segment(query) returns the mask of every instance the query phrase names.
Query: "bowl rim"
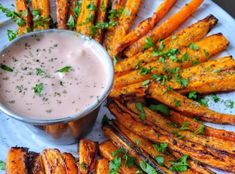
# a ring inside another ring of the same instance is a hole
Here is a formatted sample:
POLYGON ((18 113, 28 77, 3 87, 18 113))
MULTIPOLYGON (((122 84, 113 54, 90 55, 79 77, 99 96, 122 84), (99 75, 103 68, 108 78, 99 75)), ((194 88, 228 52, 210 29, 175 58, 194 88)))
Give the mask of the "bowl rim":
POLYGON ((87 41, 91 42, 91 44, 93 44, 98 48, 99 52, 103 54, 103 59, 105 59, 108 64, 104 63, 104 66, 108 66, 107 69, 108 73, 110 73, 107 84, 98 102, 95 102, 86 108, 84 110, 65 117, 53 119, 36 119, 38 118, 33 119, 33 118, 21 115, 16 113, 12 111, 7 107, 0 101, 0 111, 2 111, 6 115, 19 121, 35 125, 45 125, 54 124, 65 123, 83 118, 84 117, 95 110, 96 109, 103 103, 108 96, 112 88, 113 83, 114 79, 114 69, 113 62, 111 58, 105 48, 99 43, 95 40, 87 36, 77 32, 69 30, 54 29, 51 29, 47 30, 41 30, 28 33, 25 34, 4 45, 0 50, 0 55, 7 49, 16 43, 22 40, 32 36, 37 35, 56 32, 61 33, 73 34, 73 35, 81 38, 87 41))

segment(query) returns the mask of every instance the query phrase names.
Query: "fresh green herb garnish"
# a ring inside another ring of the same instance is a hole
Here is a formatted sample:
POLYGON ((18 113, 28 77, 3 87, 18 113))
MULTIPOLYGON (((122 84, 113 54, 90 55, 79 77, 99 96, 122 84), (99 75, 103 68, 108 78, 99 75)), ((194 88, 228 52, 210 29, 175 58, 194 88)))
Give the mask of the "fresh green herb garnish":
POLYGON ((195 100, 199 97, 198 96, 196 91, 191 91, 190 93, 189 91, 188 98, 194 100, 195 100))
POLYGON ((131 11, 127 9, 124 11, 124 13, 126 16, 130 16, 131 15, 131 11))
POLYGON ((165 153, 168 145, 165 141, 164 143, 157 144, 153 144, 154 149, 159 152, 165 153))
POLYGON ((75 25, 76 27, 74 18, 71 14, 68 20, 67 25, 71 31, 72 30, 75 29, 75 25))
POLYGON ((211 96, 214 102, 217 103, 221 100, 220 99, 216 94, 212 94, 211 96))
POLYGON ((164 164, 164 157, 162 156, 159 156, 155 157, 156 162, 160 165, 163 166, 164 164))
POLYGON ((81 10, 82 0, 78 0, 75 6, 74 13, 76 19, 80 14, 81 10))
POLYGON ((139 71, 140 75, 145 75, 151 73, 151 70, 152 72, 153 68, 148 68, 150 69, 143 67, 140 68, 140 73, 139 71))
POLYGON ((144 120, 146 116, 146 114, 144 110, 144 108, 142 104, 143 103, 139 103, 139 102, 135 104, 136 109, 140 112, 139 117, 141 120, 144 120))
POLYGON ((41 68, 36 68, 36 75, 41 76, 39 75, 44 75, 45 74, 45 70, 44 72, 41 68))
POLYGON ((175 81, 181 85, 182 88, 183 86, 183 88, 188 86, 189 82, 189 78, 182 78, 182 76, 180 74, 176 74, 175 77, 175 81))
POLYGON ((189 156, 187 155, 183 155, 182 157, 175 162, 170 162, 171 164, 170 170, 173 171, 180 172, 184 172, 188 169, 189 165, 187 162, 187 160, 189 156))
POLYGON ((118 174, 119 172, 119 170, 121 166, 121 157, 117 157, 115 158, 109 162, 109 174, 118 174))
POLYGON ((33 26, 34 28, 39 27, 45 27, 46 24, 52 20, 50 18, 46 18, 42 16, 41 17, 40 10, 38 9, 34 9, 36 10, 32 10, 33 20, 33 26))
POLYGON ((206 59, 210 58, 209 57, 209 54, 207 50, 203 49, 203 51, 205 55, 206 59))
POLYGON ((6 168, 6 163, 5 162, 0 160, 0 170, 5 170, 6 168))
POLYGON ((155 74, 150 77, 156 81, 161 82, 161 83, 163 86, 168 79, 167 75, 159 75, 155 74))
POLYGON ((112 156, 114 157, 123 153, 126 153, 125 149, 122 147, 117 150, 112 152, 112 156))
POLYGON ((56 72, 64 73, 68 73, 68 72, 72 71, 72 67, 70 66, 66 66, 62 68, 57 70, 56 72))
POLYGON ((180 100, 174 99, 174 106, 177 107, 181 106, 181 104, 180 100))
POLYGON ((226 100, 225 102, 225 106, 231 109, 234 108, 234 102, 230 100, 226 100))
POLYGON ((156 46, 155 43, 154 43, 152 38, 147 38, 146 41, 145 46, 144 44, 143 50, 145 50, 152 47, 153 48, 157 47, 156 46))
POLYGON ((0 67, 1 69, 9 72, 13 72, 13 69, 4 64, 0 63, 0 67))
POLYGON ((17 31, 9 30, 7 30, 8 40, 10 41, 14 40, 17 36, 18 35, 17 31))
POLYGON ((197 101, 203 106, 208 107, 208 101, 210 101, 206 98, 202 98, 197 101))
POLYGON ((211 72, 216 74, 220 72, 221 70, 221 68, 218 68, 214 70, 211 72))
POLYGON ((148 174, 157 174, 156 170, 150 165, 146 162, 144 161, 140 161, 140 163, 139 164, 141 169, 148 174))
POLYGON ((91 3, 87 5, 87 9, 91 11, 93 11, 97 10, 97 7, 92 3, 91 3))
POLYGON ((133 166, 135 161, 135 158, 132 157, 128 155, 128 154, 125 150, 125 149, 121 147, 122 148, 120 148, 117 150, 112 152, 112 156, 114 156, 114 157, 118 155, 122 155, 122 157, 125 161, 125 165, 128 166, 133 166))
POLYGON ((180 61, 189 61, 190 59, 190 58, 187 52, 181 56, 180 61))
POLYGON ((155 105, 150 105, 149 109, 151 109, 153 111, 159 112, 164 115, 169 116, 170 115, 170 111, 168 107, 162 104, 159 104, 155 105))
POLYGON ((204 134, 205 130, 205 125, 201 124, 197 130, 196 129, 194 133, 197 134, 204 134))
POLYGON ((189 130, 189 127, 190 123, 188 122, 183 122, 182 127, 181 125, 180 130, 189 130))
POLYGON ((43 83, 38 83, 40 84, 37 84, 33 87, 34 93, 39 94, 41 94, 44 88, 44 87, 43 83))
POLYGON ((180 134, 179 131, 175 130, 173 131, 172 132, 173 136, 174 134, 178 139, 182 139, 186 136, 180 134))
POLYGON ((191 43, 189 46, 189 48, 195 51, 199 49, 199 46, 194 43, 191 43))
POLYGON ((149 86, 150 82, 150 80, 144 80, 146 81, 142 82, 142 86, 146 87, 149 86))
POLYGON ((116 65, 118 61, 118 60, 117 56, 114 56, 113 59, 113 64, 116 65))

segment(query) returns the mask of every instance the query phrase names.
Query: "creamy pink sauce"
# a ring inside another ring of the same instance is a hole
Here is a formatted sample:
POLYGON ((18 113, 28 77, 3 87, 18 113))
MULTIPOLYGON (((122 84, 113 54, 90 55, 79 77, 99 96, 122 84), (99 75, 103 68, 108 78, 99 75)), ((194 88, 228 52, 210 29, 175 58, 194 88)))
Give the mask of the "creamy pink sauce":
POLYGON ((61 118, 83 111, 84 109, 98 101, 104 90, 105 86, 107 86, 107 69, 101 56, 98 56, 89 46, 89 41, 86 41, 76 36, 60 33, 62 34, 49 33, 47 34, 43 34, 39 37, 33 37, 22 40, 8 49, 0 57, 1 68, 0 69, 0 97, 1 101, 7 108, 20 115, 28 117, 40 119, 61 118))

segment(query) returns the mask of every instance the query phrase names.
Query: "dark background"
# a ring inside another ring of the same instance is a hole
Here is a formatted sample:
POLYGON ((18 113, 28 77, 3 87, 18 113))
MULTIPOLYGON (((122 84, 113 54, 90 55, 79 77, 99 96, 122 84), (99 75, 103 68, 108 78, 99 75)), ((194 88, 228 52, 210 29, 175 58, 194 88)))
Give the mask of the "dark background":
POLYGON ((220 6, 226 11, 234 18, 235 18, 235 0, 212 0, 220 6))

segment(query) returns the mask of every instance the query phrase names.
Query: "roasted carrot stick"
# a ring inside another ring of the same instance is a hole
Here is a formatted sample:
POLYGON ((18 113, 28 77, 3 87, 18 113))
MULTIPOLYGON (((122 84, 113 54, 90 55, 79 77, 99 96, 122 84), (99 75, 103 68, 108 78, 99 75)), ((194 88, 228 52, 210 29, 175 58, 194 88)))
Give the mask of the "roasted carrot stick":
POLYGON ((99 0, 86 0, 82 2, 81 13, 82 14, 78 17, 77 24, 77 31, 83 34, 88 36, 92 36, 92 31, 91 29, 94 23, 96 11, 97 11, 98 1, 99 0))
POLYGON ((160 39, 163 39, 170 35, 173 31, 174 31, 191 16, 198 8, 201 4, 202 4, 203 0, 192 0, 191 2, 187 4, 180 10, 175 14, 173 15, 167 20, 162 24, 154 29, 149 33, 136 42, 131 45, 124 53, 127 57, 133 56, 142 50, 146 42, 146 38, 150 38, 155 42, 160 39))
POLYGON ((72 154, 68 153, 64 153, 62 154, 66 165, 67 173, 68 174, 78 174, 78 168, 76 164, 76 161, 72 154))
MULTIPOLYGON (((181 126, 185 123, 189 123, 188 126, 189 129, 193 131, 195 131, 199 129, 201 125, 201 123, 180 113, 174 111, 170 111, 170 115, 169 119, 173 122, 176 123, 181 126)), ((228 131, 220 129, 213 128, 206 125, 204 131, 205 135, 214 137, 219 138, 221 139, 230 141, 235 142, 235 133, 233 132, 228 131)))
POLYGON ((79 165, 80 173, 83 174, 87 174, 91 172, 93 172, 96 170, 92 167, 95 167, 95 163, 96 163, 95 159, 97 154, 98 146, 97 148, 97 143, 91 141, 86 139, 81 139, 79 145, 79 165))
MULTIPOLYGON (((163 42, 162 42, 164 46, 162 51, 166 51, 170 49, 176 48, 178 49, 189 45, 190 43, 199 41, 200 40, 204 37, 205 37, 208 32, 216 25, 217 21, 217 19, 212 15, 210 15, 205 18, 183 29, 172 36, 170 36, 163 40, 163 42)), ((122 61, 118 62, 115 67, 115 72, 118 73, 122 73, 120 74, 127 72, 127 71, 135 69, 137 65, 140 61, 142 66, 156 59, 160 59, 152 55, 153 50, 151 49, 147 50, 143 53, 137 53, 139 54, 134 56, 126 58, 122 61)), ((159 41, 156 45, 156 49, 160 47, 160 44, 159 41)))
POLYGON ((187 141, 183 141, 179 139, 174 138, 168 134, 162 134, 162 130, 160 134, 159 134, 150 126, 144 125, 143 123, 135 121, 130 117, 130 115, 124 112, 119 108, 118 109, 116 105, 110 104, 109 107, 110 111, 115 115, 117 122, 116 120, 117 125, 121 124, 133 132, 142 137, 157 143, 167 143, 169 148, 172 150, 180 152, 182 154, 188 154, 192 159, 197 160, 209 166, 210 166, 224 170, 229 171, 233 171, 234 173, 235 168, 234 164, 231 162, 226 162, 222 160, 224 159, 219 159, 206 152, 205 150, 201 149, 199 145, 191 143, 187 141), (160 135, 161 136, 156 136, 156 135, 160 135))
MULTIPOLYGON (((178 128, 171 126, 171 122, 159 114, 154 112, 149 109, 145 107, 143 107, 146 115, 145 119, 148 125, 154 125, 170 133, 178 133, 185 138, 182 139, 189 141, 199 144, 200 144, 209 148, 215 149, 222 152, 227 152, 228 154, 232 154, 234 155, 235 148, 235 144, 234 142, 222 140, 214 137, 209 137, 201 136, 204 135, 204 128, 201 132, 201 133, 203 135, 198 135, 193 132, 192 132, 186 127, 187 130, 182 130, 178 128)), ((135 105, 135 103, 128 103, 127 106, 130 110, 136 113, 131 115, 134 117, 138 119, 138 115, 135 115, 140 114, 135 105)), ((202 128, 203 127, 205 125, 201 124, 202 128)))
POLYGON ((182 68, 186 68, 199 63, 207 61, 209 58, 218 53, 226 49, 229 43, 227 39, 221 34, 219 33, 220 34, 211 35, 200 41, 195 43, 198 47, 198 49, 194 50, 188 47, 183 48, 179 49, 179 53, 176 55, 176 59, 172 60, 168 58, 163 62, 157 61, 147 64, 139 69, 115 78, 114 84, 114 88, 116 88, 144 81, 151 78, 151 74, 159 74, 157 75, 166 74, 168 68, 169 69, 182 68), (182 61, 176 61, 181 59, 186 54, 189 59, 182 61))
POLYGON ((142 0, 127 0, 125 7, 121 16, 119 20, 119 22, 115 29, 114 36, 113 35, 112 45, 110 45, 110 49, 109 52, 111 56, 112 57, 116 55, 115 49, 114 51, 113 48, 115 48, 118 39, 121 38, 126 35, 130 28, 133 23, 137 13, 140 7, 142 0))
POLYGON ((43 165, 42 155, 40 155, 38 154, 35 158, 34 156, 33 163, 34 164, 30 165, 29 169, 30 167, 29 171, 30 169, 30 173, 35 174, 45 174, 44 163, 43 165))
POLYGON ((51 20, 50 17, 50 4, 49 0, 32 0, 32 6, 33 12, 32 12, 34 19, 33 17, 33 22, 34 30, 38 30, 49 29, 49 25, 51 20))
POLYGON ((107 50, 110 50, 110 48, 109 48, 112 43, 113 38, 115 29, 115 27, 118 23, 119 21, 119 14, 121 14, 121 12, 122 12, 124 8, 124 4, 126 3, 126 0, 113 0, 112 3, 112 7, 108 14, 109 14, 108 19, 109 17, 109 22, 113 21, 116 25, 114 26, 109 26, 106 32, 105 33, 104 41, 103 45, 105 46, 107 50))
POLYGON ((13 174, 20 173, 25 174, 23 173, 28 173, 28 170, 26 165, 28 150, 24 148, 12 147, 9 151, 8 153, 6 165, 6 173, 13 174))
MULTIPOLYGON (((98 5, 97 16, 96 20, 96 24, 102 23, 101 24, 105 22, 107 15, 107 11, 109 0, 99 0, 98 5)), ((104 31, 101 29, 97 29, 96 34, 95 33, 94 38, 97 42, 102 43, 103 41, 103 35, 104 31)))
POLYGON ((32 22, 31 15, 28 7, 27 4, 26 0, 16 0, 16 10, 20 15, 21 13, 21 16, 24 20, 25 24, 22 26, 18 26, 18 35, 21 35, 28 32, 32 30, 31 26, 32 22))
POLYGON ((67 0, 56 0, 56 12, 57 24, 57 28, 60 29, 67 29, 68 11, 69 13, 69 4, 67 0))
POLYGON ((151 98, 155 99, 174 109, 187 115, 191 117, 196 117, 204 121, 222 124, 228 124, 235 125, 235 116, 233 115, 225 114, 216 112, 209 109, 199 104, 199 103, 189 99, 186 97, 178 93, 173 91, 168 91, 166 94, 167 88, 162 85, 158 83, 151 83, 148 91, 151 98))
POLYGON ((120 39, 119 40, 114 49, 114 54, 118 54, 118 52, 120 52, 125 48, 129 46, 133 43, 139 39, 151 30, 152 30, 157 23, 165 16, 175 3, 178 0, 165 0, 155 11, 152 16, 142 21, 135 29, 130 32, 124 37, 120 39))
MULTIPOLYGON (((114 154, 112 153, 118 150, 118 148, 110 141, 106 141, 102 143, 99 146, 99 151, 102 157, 103 157, 109 160, 110 161, 114 160, 115 156, 111 155, 114 154)), ((136 172, 140 170, 137 166, 126 166, 124 161, 121 161, 121 165, 119 169, 120 174, 121 173, 136 174, 136 172)))
POLYGON ((96 174, 109 174, 109 161, 107 159, 103 158, 101 160, 100 158, 97 162, 96 170, 96 174))

